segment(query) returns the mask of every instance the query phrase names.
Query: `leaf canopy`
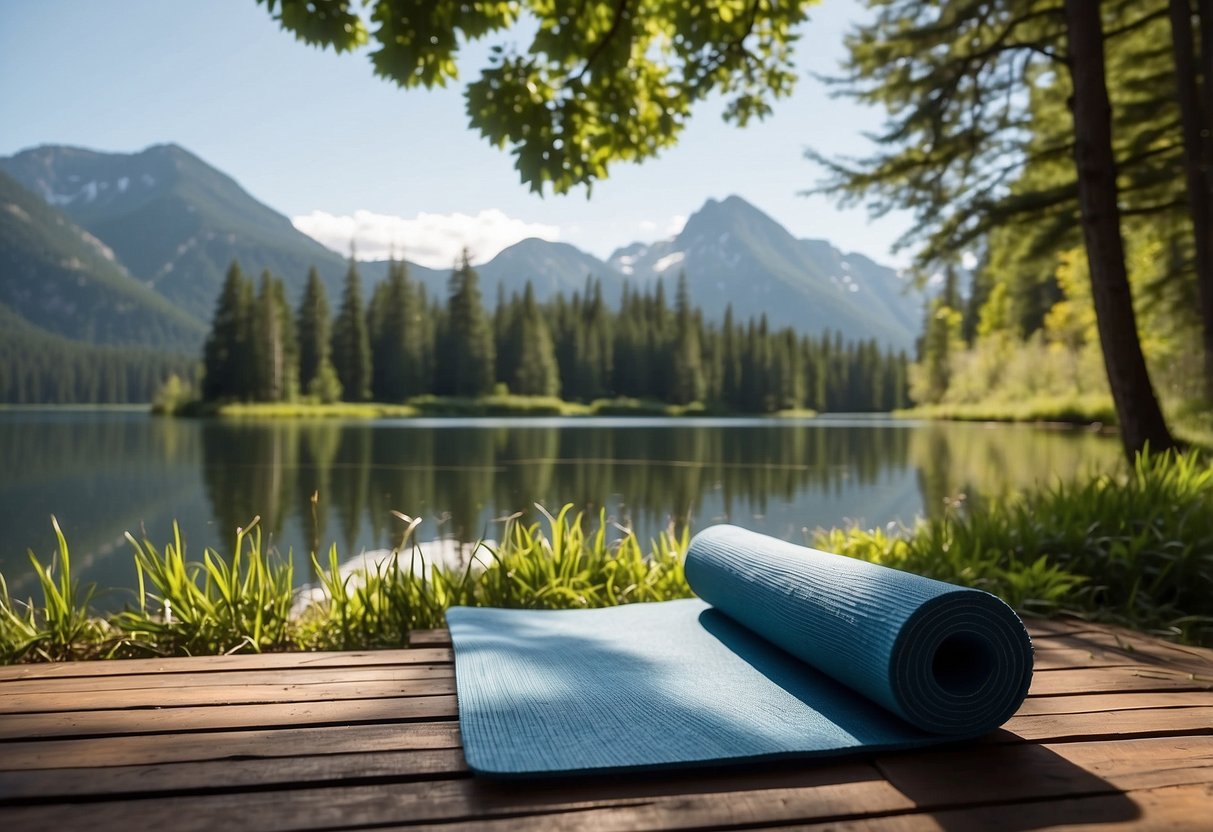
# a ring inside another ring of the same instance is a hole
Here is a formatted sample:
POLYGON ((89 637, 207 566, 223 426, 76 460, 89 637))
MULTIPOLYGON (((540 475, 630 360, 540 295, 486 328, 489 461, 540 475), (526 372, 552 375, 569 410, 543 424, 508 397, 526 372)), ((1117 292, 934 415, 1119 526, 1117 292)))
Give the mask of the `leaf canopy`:
POLYGON ((725 119, 743 126, 770 113, 772 100, 789 95, 797 79, 791 57, 799 26, 816 0, 719 0, 710 4, 689 0, 474 0, 258 0, 281 25, 307 44, 344 52, 367 46, 376 73, 406 88, 443 86, 459 80, 458 53, 469 41, 508 33, 531 40, 526 51, 499 43, 491 48, 489 63, 464 90, 470 124, 495 146, 511 149, 522 180, 534 191, 563 193, 606 177, 612 162, 639 162, 676 143, 695 105, 712 93, 726 96, 725 119))

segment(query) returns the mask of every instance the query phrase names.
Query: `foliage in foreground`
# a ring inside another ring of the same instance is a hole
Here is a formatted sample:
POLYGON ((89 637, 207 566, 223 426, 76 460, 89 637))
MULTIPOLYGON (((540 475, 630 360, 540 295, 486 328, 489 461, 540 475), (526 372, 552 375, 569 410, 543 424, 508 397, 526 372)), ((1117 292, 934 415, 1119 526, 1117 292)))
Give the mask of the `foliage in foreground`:
MULTIPOLYGON (((265 548, 255 522, 239 532, 230 559, 210 550, 191 561, 180 534, 162 548, 130 537, 139 575, 136 603, 106 619, 90 612, 91 593, 72 579, 67 542, 59 533, 59 554, 48 567, 33 560, 42 592, 42 602, 14 600, 0 576, 0 662, 310 649, 355 649, 407 645, 409 631, 443 626, 445 609, 453 605, 557 609, 667 600, 691 595, 681 568, 689 536, 667 531, 646 547, 628 530, 615 531, 602 514, 593 522, 567 507, 541 525, 508 520, 498 544, 480 543, 468 550, 462 567, 426 562, 412 542, 417 522, 398 514, 406 524, 400 544, 388 559, 360 569, 343 569, 334 545, 322 562, 312 556, 318 586, 302 594, 294 589, 294 564, 265 548)), ((996 503, 957 500, 942 517, 895 530, 836 530, 819 532, 813 542, 821 548, 989 591, 1027 615, 1074 613, 1204 644, 1213 644, 1213 467, 1202 456, 1166 454, 1140 458, 1133 469, 1074 484, 1057 484, 996 503)))
POLYGON ((500 543, 472 546, 462 567, 427 562, 412 542, 417 521, 398 514, 407 524, 400 544, 385 561, 353 571, 343 571, 334 545, 323 562, 311 557, 318 588, 302 595, 293 588, 294 563, 265 547, 255 521, 238 532, 230 559, 208 548, 199 560, 190 558, 179 531, 163 548, 130 536, 140 583, 134 605, 106 619, 89 612, 93 592, 72 581, 67 541, 59 535, 59 552, 50 566, 42 567, 31 554, 42 588, 43 604, 12 600, 0 575, 0 663, 96 658, 384 647, 407 645, 409 631, 443 626, 445 609, 454 605, 550 609, 585 608, 687 597, 690 593, 682 573, 682 559, 690 536, 667 531, 645 547, 630 530, 620 530, 614 539, 604 515, 594 524, 567 506, 556 516, 547 515, 547 528, 507 520, 500 543))
POLYGON ((1213 468, 1201 454, 1140 456, 1130 472, 1034 490, 998 503, 966 505, 960 500, 942 517, 891 533, 883 530, 835 530, 818 534, 815 545, 838 553, 990 591, 1024 613, 1072 612, 1198 643, 1213 644, 1213 468))

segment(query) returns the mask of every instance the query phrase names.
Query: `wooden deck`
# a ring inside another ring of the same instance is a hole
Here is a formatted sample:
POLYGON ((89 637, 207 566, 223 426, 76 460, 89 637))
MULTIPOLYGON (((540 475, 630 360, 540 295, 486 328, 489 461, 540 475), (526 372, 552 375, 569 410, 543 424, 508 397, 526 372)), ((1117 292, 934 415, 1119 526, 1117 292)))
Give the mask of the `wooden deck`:
POLYGON ((491 781, 470 776, 461 754, 450 650, 444 632, 419 633, 415 649, 361 653, 295 654, 0 667, 0 830, 311 830, 419 827, 490 830, 772 828, 909 830, 928 829, 1213 829, 1213 651, 1184 648, 1111 628, 1048 622, 1034 626, 1037 671, 1030 697, 1003 730, 981 742, 946 749, 872 755, 841 761, 551 781, 491 781))

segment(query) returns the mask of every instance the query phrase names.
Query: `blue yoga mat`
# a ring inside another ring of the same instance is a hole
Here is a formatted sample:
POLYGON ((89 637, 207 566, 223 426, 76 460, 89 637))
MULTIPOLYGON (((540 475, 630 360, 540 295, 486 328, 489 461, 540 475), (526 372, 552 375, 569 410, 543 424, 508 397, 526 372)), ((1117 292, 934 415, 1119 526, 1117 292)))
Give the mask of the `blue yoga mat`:
POLYGON ((693 538, 684 563, 688 582, 700 598, 593 610, 539 611, 458 607, 446 614, 454 647, 461 735, 468 764, 476 772, 496 775, 547 774, 702 765, 720 762, 837 755, 867 750, 905 748, 982 736, 1007 721, 1026 697, 1032 674, 1032 645, 1022 622, 1006 604, 990 594, 802 547, 731 526, 713 526, 693 538))

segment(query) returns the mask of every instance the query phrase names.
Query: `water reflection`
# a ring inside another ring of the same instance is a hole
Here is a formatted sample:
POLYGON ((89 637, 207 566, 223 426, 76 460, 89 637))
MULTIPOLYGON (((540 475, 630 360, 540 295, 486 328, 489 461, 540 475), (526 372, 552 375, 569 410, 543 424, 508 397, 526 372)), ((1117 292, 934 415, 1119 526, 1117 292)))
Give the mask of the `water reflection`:
MULTIPOLYGON (((1115 440, 1083 431, 1049 431, 1020 426, 920 424, 878 419, 764 420, 536 420, 524 422, 456 421, 227 423, 153 419, 136 413, 0 413, 0 512, 6 531, 0 569, 24 593, 32 589, 24 556, 26 546, 45 556, 54 549, 48 515, 55 513, 68 533, 80 574, 105 585, 132 586, 135 580, 121 532, 129 530, 163 544, 178 518, 192 548, 227 546, 234 529, 260 514, 262 527, 280 550, 302 554, 336 541, 344 555, 390 544, 401 529, 391 510, 423 516, 422 539, 451 535, 465 541, 496 534, 495 518, 517 512, 536 520, 535 502, 554 507, 570 501, 651 536, 670 522, 698 527, 726 520, 789 539, 804 539, 805 529, 851 522, 876 525, 938 512, 956 494, 987 500, 1042 479, 1061 478, 1114 465, 1119 450, 1115 440)), ((305 560, 296 558, 301 581, 306 578, 305 560)))

